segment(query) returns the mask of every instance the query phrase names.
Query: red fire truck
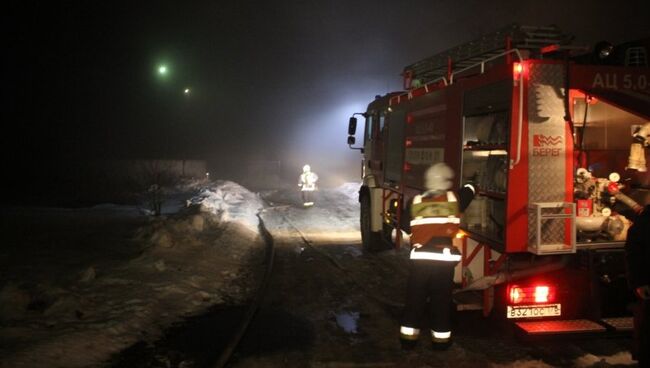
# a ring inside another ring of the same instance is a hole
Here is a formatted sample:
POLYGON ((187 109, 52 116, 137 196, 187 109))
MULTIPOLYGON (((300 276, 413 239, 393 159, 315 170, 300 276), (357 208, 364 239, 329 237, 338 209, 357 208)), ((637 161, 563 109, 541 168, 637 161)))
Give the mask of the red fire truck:
POLYGON ((603 42, 591 48, 570 45, 571 38, 556 27, 534 27, 514 25, 404 67, 404 90, 376 97, 365 110, 350 117, 348 144, 363 154, 362 171, 363 183, 359 193, 361 234, 364 248, 370 251, 402 246, 407 235, 402 229, 406 216, 404 209, 412 198, 423 191, 423 174, 430 165, 444 161, 456 170, 455 185, 476 184, 479 193, 463 215, 461 233, 454 241, 463 254, 455 274, 457 309, 477 309, 513 320, 525 333, 600 332, 632 328, 627 307, 632 297, 626 286, 623 247, 627 230, 637 211, 650 201, 650 181, 646 166, 650 110, 650 39, 614 46, 603 42), (362 145, 355 148, 356 115, 366 118, 362 145))

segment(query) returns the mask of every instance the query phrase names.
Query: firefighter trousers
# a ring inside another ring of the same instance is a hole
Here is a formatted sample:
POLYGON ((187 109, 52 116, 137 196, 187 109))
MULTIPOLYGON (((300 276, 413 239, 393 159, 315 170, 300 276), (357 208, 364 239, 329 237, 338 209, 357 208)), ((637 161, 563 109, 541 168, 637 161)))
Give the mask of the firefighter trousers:
POLYGON ((302 190, 301 193, 301 197, 304 205, 313 205, 313 191, 307 190, 302 190))
MULTIPOLYGON (((454 268, 457 262, 432 260, 410 260, 410 268, 407 286, 406 300, 401 323, 402 327, 411 328, 417 331, 422 327, 424 321, 428 319, 433 341, 438 342, 448 342, 451 330, 451 316, 453 281, 454 268), (444 337, 440 340, 435 338, 434 334, 444 337)), ((417 332, 413 338, 417 338, 417 332)))

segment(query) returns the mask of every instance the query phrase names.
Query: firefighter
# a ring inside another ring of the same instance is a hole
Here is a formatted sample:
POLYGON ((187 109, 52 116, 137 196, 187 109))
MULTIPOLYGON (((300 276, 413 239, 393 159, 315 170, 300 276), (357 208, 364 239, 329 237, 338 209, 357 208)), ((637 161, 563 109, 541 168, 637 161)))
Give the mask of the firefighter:
POLYGON ((316 183, 318 179, 317 174, 311 171, 310 165, 304 165, 302 174, 300 176, 298 185, 301 189, 301 195, 304 207, 308 207, 313 206, 312 192, 316 190, 316 183))
POLYGON ((469 204, 475 195, 474 187, 468 184, 458 192, 458 198, 454 192, 449 190, 452 186, 453 170, 443 162, 430 167, 425 174, 425 192, 415 197, 410 205, 410 223, 411 237, 410 267, 407 285, 407 295, 400 328, 400 341, 405 349, 413 348, 419 338, 421 324, 426 312, 430 313, 430 326, 433 348, 439 350, 447 349, 451 344, 451 310, 454 267, 461 259, 460 251, 451 243, 459 230, 460 214, 469 204), (430 310, 426 310, 428 301, 430 310))
POLYGON ((648 348, 650 345, 650 203, 636 217, 633 224, 628 230, 625 248, 626 261, 628 277, 628 281, 638 300, 634 313, 634 329, 635 343, 633 354, 638 361, 640 367, 650 367, 649 353, 648 348))

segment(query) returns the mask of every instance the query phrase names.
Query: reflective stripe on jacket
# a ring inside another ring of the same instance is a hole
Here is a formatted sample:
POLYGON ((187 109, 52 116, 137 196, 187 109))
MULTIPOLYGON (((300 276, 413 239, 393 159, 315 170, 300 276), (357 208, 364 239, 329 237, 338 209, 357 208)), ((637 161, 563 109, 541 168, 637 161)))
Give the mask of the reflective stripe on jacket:
POLYGON ((416 248, 412 248, 410 255, 410 259, 415 260, 425 260, 440 261, 457 262, 461 260, 461 255, 455 247, 446 247, 439 251, 432 251, 420 250, 416 248))
POLYGON ((433 238, 449 238, 448 244, 451 244, 451 239, 455 236, 459 229, 460 219, 460 213, 457 199, 453 192, 447 191, 448 192, 419 195, 414 198, 411 208, 411 240, 412 244, 420 244, 424 246, 428 244, 433 238))

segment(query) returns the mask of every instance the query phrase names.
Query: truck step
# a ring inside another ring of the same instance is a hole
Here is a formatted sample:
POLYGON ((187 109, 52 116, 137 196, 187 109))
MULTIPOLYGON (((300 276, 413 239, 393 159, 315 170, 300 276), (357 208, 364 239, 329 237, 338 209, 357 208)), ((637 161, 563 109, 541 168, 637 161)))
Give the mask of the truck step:
POLYGON ((579 319, 575 320, 562 320, 540 321, 528 321, 516 322, 515 325, 528 335, 541 335, 560 334, 583 333, 595 333, 606 332, 607 329, 603 326, 595 322, 584 319, 579 319))
POLYGON ((605 318, 601 319, 601 323, 607 326, 611 330, 623 332, 624 331, 633 331, 633 317, 616 317, 614 318, 605 318))

